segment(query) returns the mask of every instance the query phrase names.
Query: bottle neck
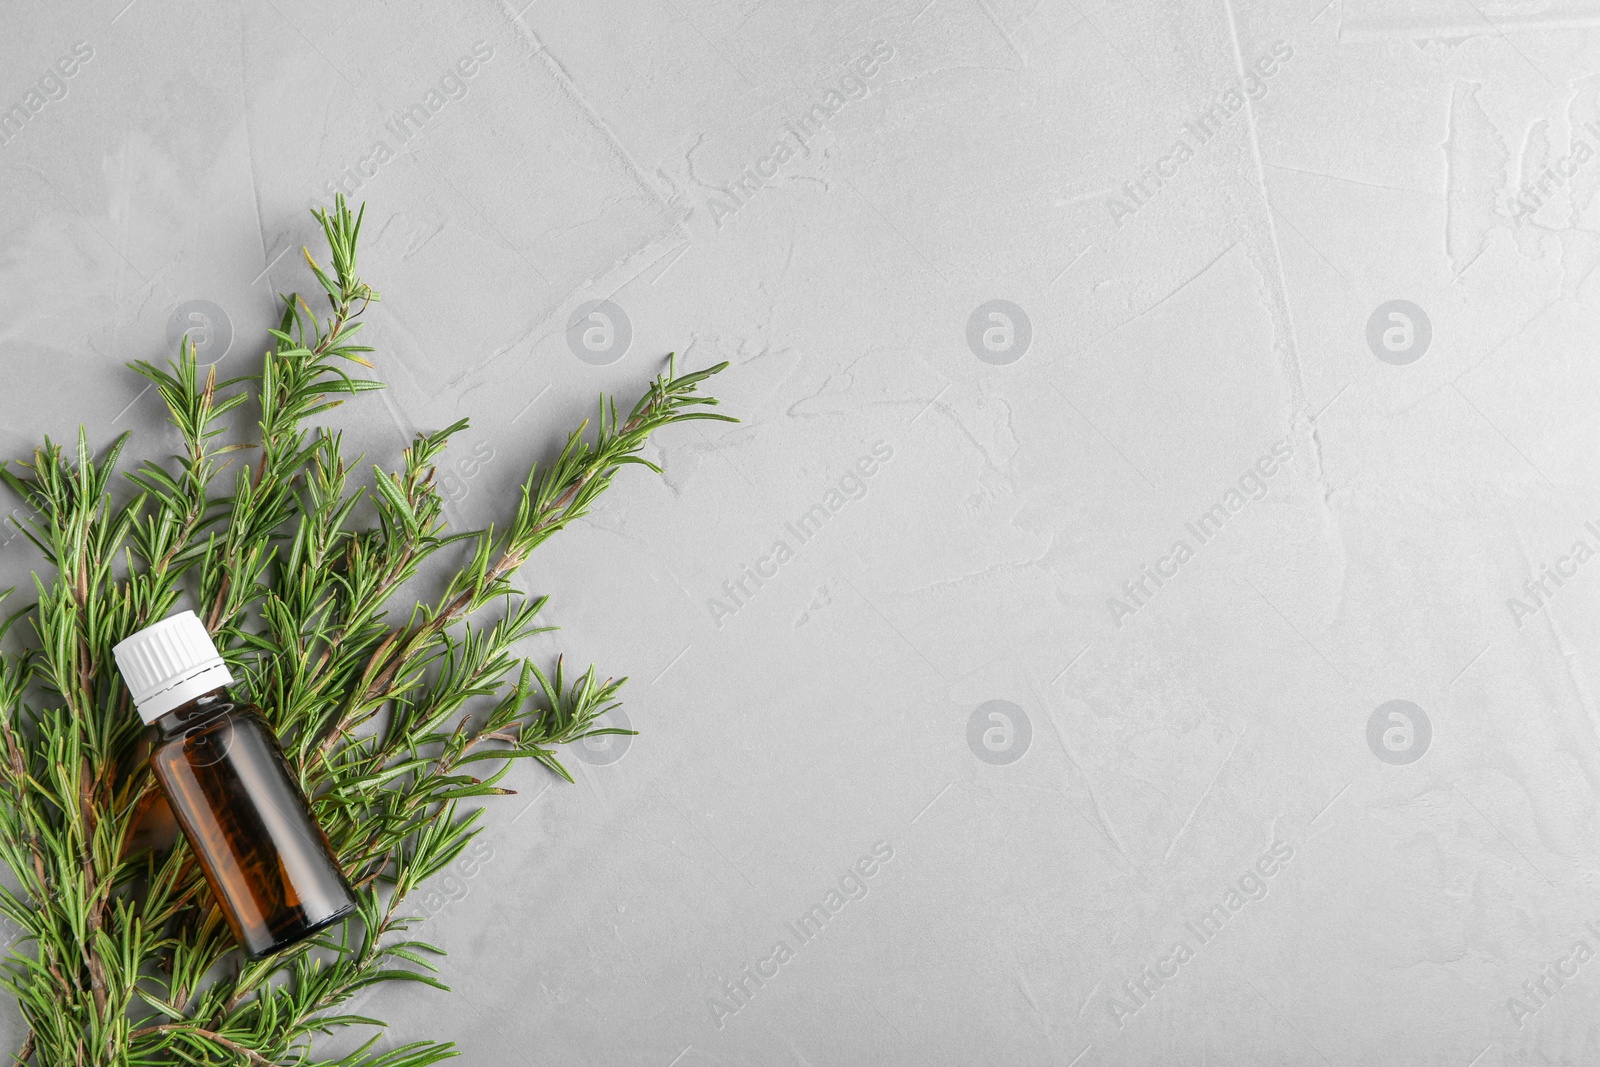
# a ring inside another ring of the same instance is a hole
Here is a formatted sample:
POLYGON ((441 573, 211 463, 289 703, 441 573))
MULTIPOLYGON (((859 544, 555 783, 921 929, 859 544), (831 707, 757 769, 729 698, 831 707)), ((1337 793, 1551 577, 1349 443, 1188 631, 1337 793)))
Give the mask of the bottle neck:
POLYGON ((191 729, 198 723, 227 712, 237 705, 224 685, 202 694, 162 715, 151 724, 165 736, 179 735, 191 729))

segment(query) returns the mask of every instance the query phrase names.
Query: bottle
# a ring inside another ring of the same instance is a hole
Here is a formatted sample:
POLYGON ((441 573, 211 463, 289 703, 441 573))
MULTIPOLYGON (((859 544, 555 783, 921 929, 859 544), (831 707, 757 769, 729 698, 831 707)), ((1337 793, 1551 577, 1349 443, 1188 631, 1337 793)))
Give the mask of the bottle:
POLYGON ((355 910, 353 893, 259 709, 234 700, 226 687, 235 681, 196 613, 187 610, 134 633, 112 649, 141 719, 156 730, 148 762, 198 860, 238 944, 257 960, 343 920, 355 910))

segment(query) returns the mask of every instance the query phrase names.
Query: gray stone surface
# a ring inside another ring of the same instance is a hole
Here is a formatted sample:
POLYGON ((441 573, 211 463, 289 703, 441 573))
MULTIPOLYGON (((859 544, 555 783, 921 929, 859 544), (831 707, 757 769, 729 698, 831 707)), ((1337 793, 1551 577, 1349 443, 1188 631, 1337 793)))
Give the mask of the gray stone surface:
MULTIPOLYGON (((162 357, 185 328, 232 374, 253 368, 279 293, 310 284, 297 250, 315 234, 306 209, 340 184, 369 205, 365 274, 386 298, 369 316, 385 393, 339 409, 338 423, 373 456, 392 456, 413 430, 473 418, 449 455, 454 517, 470 525, 505 516, 520 476, 607 390, 629 399, 674 348, 693 366, 732 361, 713 389, 744 422, 674 427, 652 450, 666 477, 627 470, 597 512, 544 549, 523 576, 563 629, 540 648, 626 676, 632 744, 575 761, 576 786, 521 768, 482 853, 435 885, 430 936, 448 947, 451 992, 383 991, 363 1007, 395 1022, 392 1039, 451 1038, 472 1064, 1468 1065, 1600 1063, 1600 825, 1595 643, 1600 622, 1600 381, 1594 316, 1600 247, 1600 4, 1589 0, 1132 0, 1128 3, 940 0, 365 3, 14 3, 0 45, 0 107, 23 106, 0 142, 0 452, 15 458, 45 433, 136 431, 136 452, 165 451, 157 402, 123 362, 162 357), (821 933, 796 928, 820 904, 821 933)), ((13 581, 33 564, 8 526, 0 559, 13 581)))

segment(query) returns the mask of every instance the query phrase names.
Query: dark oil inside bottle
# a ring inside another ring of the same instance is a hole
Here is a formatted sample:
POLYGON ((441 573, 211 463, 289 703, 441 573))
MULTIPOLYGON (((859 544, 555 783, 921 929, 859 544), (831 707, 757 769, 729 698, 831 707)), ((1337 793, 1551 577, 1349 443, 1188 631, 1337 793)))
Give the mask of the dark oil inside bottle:
POLYGON ((354 909, 353 894, 282 755, 271 729, 254 706, 234 702, 225 689, 217 689, 167 713, 154 723, 159 732, 149 762, 239 943, 256 959, 282 949, 348 916, 354 909))

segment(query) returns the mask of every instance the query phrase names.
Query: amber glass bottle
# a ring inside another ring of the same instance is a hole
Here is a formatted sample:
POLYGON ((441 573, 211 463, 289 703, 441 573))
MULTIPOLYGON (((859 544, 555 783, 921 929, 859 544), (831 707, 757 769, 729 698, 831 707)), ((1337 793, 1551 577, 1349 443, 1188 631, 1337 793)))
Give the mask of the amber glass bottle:
POLYGON ((225 688, 234 680, 195 613, 186 611, 133 634, 113 650, 142 719, 156 728, 149 764, 195 854, 237 940, 255 958, 276 952, 347 917, 355 909, 352 892, 283 757, 273 733, 256 707, 234 701, 225 688))

